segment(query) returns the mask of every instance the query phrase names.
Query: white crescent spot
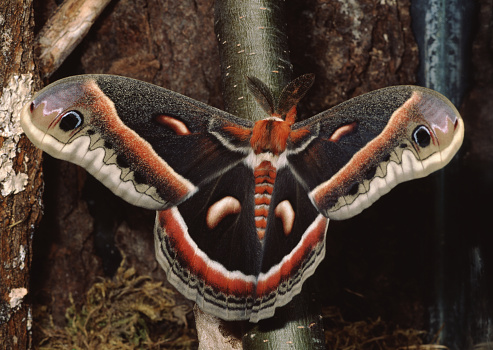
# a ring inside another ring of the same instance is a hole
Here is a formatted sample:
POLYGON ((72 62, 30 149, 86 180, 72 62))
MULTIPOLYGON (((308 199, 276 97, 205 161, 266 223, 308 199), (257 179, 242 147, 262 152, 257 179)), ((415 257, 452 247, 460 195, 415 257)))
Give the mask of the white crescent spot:
POLYGON ((357 125, 357 122, 353 122, 353 123, 345 125, 342 126, 335 130, 331 136, 330 135, 329 141, 334 142, 338 142, 345 135, 349 134, 353 132, 357 125))
POLYGON ((276 217, 280 218, 283 224, 284 233, 286 236, 290 234, 292 230, 294 222, 295 217, 295 213, 289 201, 288 200, 284 200, 277 205, 274 212, 276 217))
POLYGON ((238 214, 241 210, 241 205, 239 201, 235 198, 231 196, 226 196, 209 207, 206 218, 206 223, 209 229, 213 229, 227 216, 231 214, 238 214))
POLYGON ((169 128, 178 135, 190 135, 191 133, 187 126, 181 121, 175 118, 173 118, 169 116, 164 115, 160 115, 156 117, 156 121, 161 124, 169 128))

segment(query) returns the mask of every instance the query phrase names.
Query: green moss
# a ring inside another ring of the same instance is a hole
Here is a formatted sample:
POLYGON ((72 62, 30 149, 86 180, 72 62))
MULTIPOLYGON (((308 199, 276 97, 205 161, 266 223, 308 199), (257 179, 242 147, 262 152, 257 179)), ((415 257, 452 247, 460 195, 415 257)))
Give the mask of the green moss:
POLYGON ((38 310, 38 320, 35 324, 35 333, 41 334, 41 338, 34 348, 41 349, 109 349, 174 349, 181 350, 197 348, 197 340, 195 330, 188 328, 185 314, 191 310, 189 306, 183 305, 176 305, 173 291, 163 286, 162 282, 153 280, 147 276, 136 276, 135 269, 126 267, 124 260, 113 279, 103 279, 92 286, 87 292, 84 305, 78 306, 72 300, 72 305, 66 310, 66 326, 62 328, 56 327, 45 309, 38 310))

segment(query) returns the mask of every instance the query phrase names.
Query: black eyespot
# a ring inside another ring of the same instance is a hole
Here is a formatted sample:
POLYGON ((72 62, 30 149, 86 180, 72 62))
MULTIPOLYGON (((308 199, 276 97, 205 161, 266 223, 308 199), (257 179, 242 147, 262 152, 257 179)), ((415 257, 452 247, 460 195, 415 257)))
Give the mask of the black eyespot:
POLYGON ((119 155, 118 155, 116 159, 116 161, 117 165, 121 168, 128 168, 129 166, 128 162, 127 161, 123 156, 119 155))
POLYGON ((113 147, 112 143, 108 141, 104 141, 104 147, 108 149, 112 149, 113 147))
POLYGON ((413 132, 412 136, 415 143, 422 148, 427 147, 431 142, 431 136, 430 132, 427 127, 426 127, 422 125, 416 128, 413 132))
POLYGON ((86 131, 88 135, 94 135, 96 132, 94 130, 90 129, 89 129, 86 131))
POLYGON ((61 118, 59 125, 62 130, 67 132, 75 129, 82 125, 83 121, 83 116, 80 112, 73 110, 75 111, 70 111, 63 115, 61 118))

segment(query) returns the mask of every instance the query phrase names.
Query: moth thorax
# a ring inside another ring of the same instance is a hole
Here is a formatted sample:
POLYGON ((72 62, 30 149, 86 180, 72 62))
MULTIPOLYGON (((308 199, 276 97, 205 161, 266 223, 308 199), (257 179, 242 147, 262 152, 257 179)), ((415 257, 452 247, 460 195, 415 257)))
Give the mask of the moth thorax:
POLYGON ((254 198, 255 204, 255 222, 258 238, 262 241, 265 235, 267 225, 267 221, 272 194, 274 187, 276 175, 276 169, 270 161, 263 161, 254 169, 255 187, 255 194, 254 198))

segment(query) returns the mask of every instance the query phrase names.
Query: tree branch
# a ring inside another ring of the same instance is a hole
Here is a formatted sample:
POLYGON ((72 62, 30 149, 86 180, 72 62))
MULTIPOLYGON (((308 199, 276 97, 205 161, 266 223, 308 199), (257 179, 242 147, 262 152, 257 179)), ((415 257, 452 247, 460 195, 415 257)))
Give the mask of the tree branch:
POLYGON ((98 17, 111 0, 66 0, 57 10, 44 26, 36 39, 36 51, 38 55, 39 68, 41 77, 46 78, 50 77, 59 67, 86 35, 98 17))

